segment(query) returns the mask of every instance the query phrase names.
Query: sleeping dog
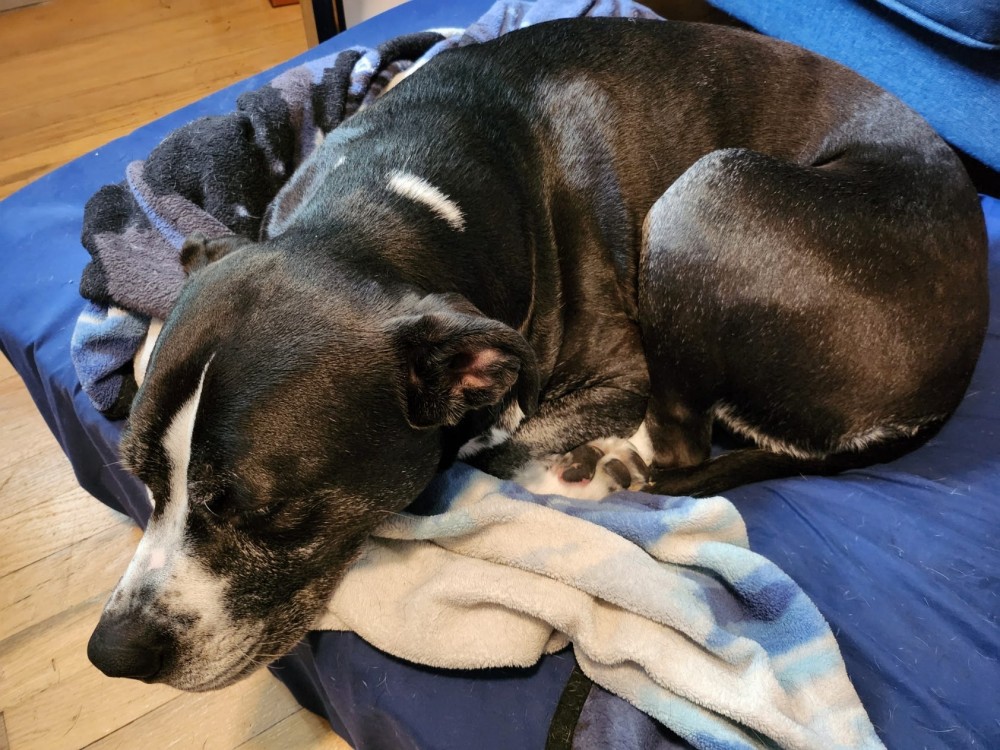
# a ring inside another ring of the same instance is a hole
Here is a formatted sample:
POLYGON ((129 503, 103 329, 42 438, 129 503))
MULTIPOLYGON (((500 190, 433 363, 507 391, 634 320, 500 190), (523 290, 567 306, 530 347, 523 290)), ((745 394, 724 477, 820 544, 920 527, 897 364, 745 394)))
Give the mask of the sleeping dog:
POLYGON ((933 435, 962 399, 983 341, 987 314, 985 230, 975 191, 956 157, 923 120, 888 94, 838 65, 795 47, 744 32, 699 25, 594 19, 548 23, 440 56, 328 136, 270 206, 263 242, 193 236, 181 252, 190 279, 159 337, 121 444, 122 459, 148 487, 155 507, 146 534, 91 638, 89 656, 103 672, 202 691, 227 685, 291 647, 309 628, 369 532, 416 497, 438 471, 457 458, 540 491, 594 499, 621 488, 702 495, 749 482, 801 472, 831 473, 897 457, 933 435), (750 446, 709 458, 714 421, 749 440, 750 446))

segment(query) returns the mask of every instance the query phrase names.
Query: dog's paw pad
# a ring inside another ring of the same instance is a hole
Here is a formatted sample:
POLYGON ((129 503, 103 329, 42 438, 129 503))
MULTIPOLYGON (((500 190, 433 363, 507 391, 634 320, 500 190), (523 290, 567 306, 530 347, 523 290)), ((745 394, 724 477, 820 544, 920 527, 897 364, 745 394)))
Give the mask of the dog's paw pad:
POLYGON ((614 438, 593 440, 565 454, 543 462, 533 462, 520 473, 516 480, 529 490, 538 494, 557 494, 576 499, 598 500, 614 492, 624 489, 641 490, 649 481, 649 468, 628 440, 614 438))
MULTIPOLYGON (((630 488, 633 483, 633 479, 632 474, 629 468, 624 462, 617 458, 610 458, 599 467, 606 472, 612 481, 622 488, 630 488)), ((642 484, 646 484, 643 480, 642 484)))
POLYGON ((649 468, 636 449, 628 440, 617 438, 607 438, 590 442, 588 446, 602 453, 593 473, 593 481, 601 480, 606 486, 608 493, 623 489, 639 490, 648 484, 650 472, 649 468))
POLYGON ((594 476, 599 462, 604 457, 604 453, 597 447, 588 443, 581 446, 565 454, 555 461, 553 469, 563 481, 573 483, 590 481, 594 476))

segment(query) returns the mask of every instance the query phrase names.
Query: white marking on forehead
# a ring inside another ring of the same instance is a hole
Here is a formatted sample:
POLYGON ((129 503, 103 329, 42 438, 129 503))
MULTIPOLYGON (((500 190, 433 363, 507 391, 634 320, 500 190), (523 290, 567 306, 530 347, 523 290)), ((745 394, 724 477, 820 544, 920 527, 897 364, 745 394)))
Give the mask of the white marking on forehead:
POLYGON ((164 512, 157 521, 152 535, 158 546, 166 549, 168 560, 182 549, 189 503, 187 478, 190 460, 193 431, 207 370, 211 363, 214 354, 204 366, 196 388, 190 397, 181 405, 163 436, 162 445, 170 466, 169 483, 169 495, 165 502, 164 512))
POLYGON ((163 436, 162 446, 170 466, 170 495, 166 504, 168 513, 170 504, 180 504, 186 508, 187 500, 187 476, 190 459, 191 445, 194 426, 206 374, 212 360, 211 356, 204 367, 195 390, 189 398, 181 405, 163 436))
POLYGON ((193 624, 180 626, 175 632, 187 652, 184 668, 170 680, 175 686, 200 689, 218 684, 233 676, 253 658, 252 650, 262 637, 263 622, 234 622, 225 605, 231 579, 213 572, 186 547, 186 528, 190 508, 187 476, 190 463, 192 436, 210 358, 203 369, 195 391, 179 408, 162 437, 162 446, 169 463, 169 494, 161 514, 151 521, 126 572, 106 606, 105 611, 144 611, 170 627, 178 616, 196 616, 193 624))
POLYGON ((133 360, 134 375, 137 385, 141 385, 145 377, 151 355, 156 342, 161 332, 163 325, 163 320, 154 318, 150 322, 146 337, 137 352, 133 360))
MULTIPOLYGON (((183 549, 188 506, 187 474, 190 458, 191 439, 206 373, 211 361, 211 357, 203 369, 197 387, 191 396, 181 406, 163 435, 162 445, 170 466, 169 485, 169 495, 165 502, 163 513, 158 517, 151 520, 131 562, 117 588, 127 595, 133 594, 142 583, 148 582, 147 575, 162 570, 161 576, 168 575, 173 563, 183 549)), ((128 603, 128 596, 123 596, 122 603, 128 603)))
POLYGON ((429 208, 437 215, 446 221, 457 231, 463 231, 465 227, 465 220, 462 212, 458 205, 425 179, 411 173, 396 170, 391 173, 388 185, 390 189, 402 196, 423 204, 429 208))

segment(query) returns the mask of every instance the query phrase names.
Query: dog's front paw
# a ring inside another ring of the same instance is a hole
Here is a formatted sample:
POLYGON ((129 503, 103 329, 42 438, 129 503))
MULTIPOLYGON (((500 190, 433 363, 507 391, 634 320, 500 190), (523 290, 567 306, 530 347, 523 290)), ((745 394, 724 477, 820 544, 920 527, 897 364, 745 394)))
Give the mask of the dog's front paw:
POLYGON ((515 477, 516 481, 535 494, 557 494, 576 499, 599 500, 614 492, 624 489, 640 490, 647 485, 649 477, 649 468, 629 441, 618 438, 605 438, 589 442, 561 456, 552 457, 548 460, 532 462, 515 477))

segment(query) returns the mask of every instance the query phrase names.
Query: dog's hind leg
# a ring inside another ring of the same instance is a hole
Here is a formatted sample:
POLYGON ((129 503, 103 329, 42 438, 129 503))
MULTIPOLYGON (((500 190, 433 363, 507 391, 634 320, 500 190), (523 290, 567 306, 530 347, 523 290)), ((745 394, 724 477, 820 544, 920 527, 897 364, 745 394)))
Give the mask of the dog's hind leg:
POLYGON ((981 337, 978 304, 964 305, 965 288, 980 290, 979 262, 952 262, 980 251, 971 201, 946 160, 907 160, 876 150, 849 151, 816 167, 795 164, 745 149, 725 149, 704 156, 671 185, 646 216, 639 274, 639 315, 650 380, 650 400, 639 436, 648 438, 654 491, 703 495, 742 484, 800 473, 828 474, 898 456, 920 443, 955 409, 969 380, 981 337), (708 461, 712 420, 717 417, 758 446, 733 453, 708 461), (937 207, 944 200, 961 206, 969 214, 937 207), (932 320, 955 321, 953 328, 930 325, 932 320))
POLYGON ((774 479, 799 475, 831 476, 846 471, 895 460, 925 443, 942 426, 938 422, 921 428, 912 435, 908 435, 861 450, 847 450, 815 458, 794 456, 761 448, 749 448, 734 450, 710 459, 698 465, 664 470, 654 468, 645 491, 663 495, 704 497, 716 495, 737 486, 774 479))
POLYGON ((707 260, 708 251, 702 238, 674 219, 675 206, 684 206, 693 196, 683 183, 697 172, 697 164, 661 198, 650 212, 643 228, 643 241, 639 275, 639 317, 650 382, 650 396, 644 421, 630 441, 648 464, 659 469, 695 466, 707 460, 710 454, 712 414, 717 395, 723 385, 724 364, 717 335, 721 312, 714 303, 712 290, 705 287, 711 282, 698 266, 707 260))

